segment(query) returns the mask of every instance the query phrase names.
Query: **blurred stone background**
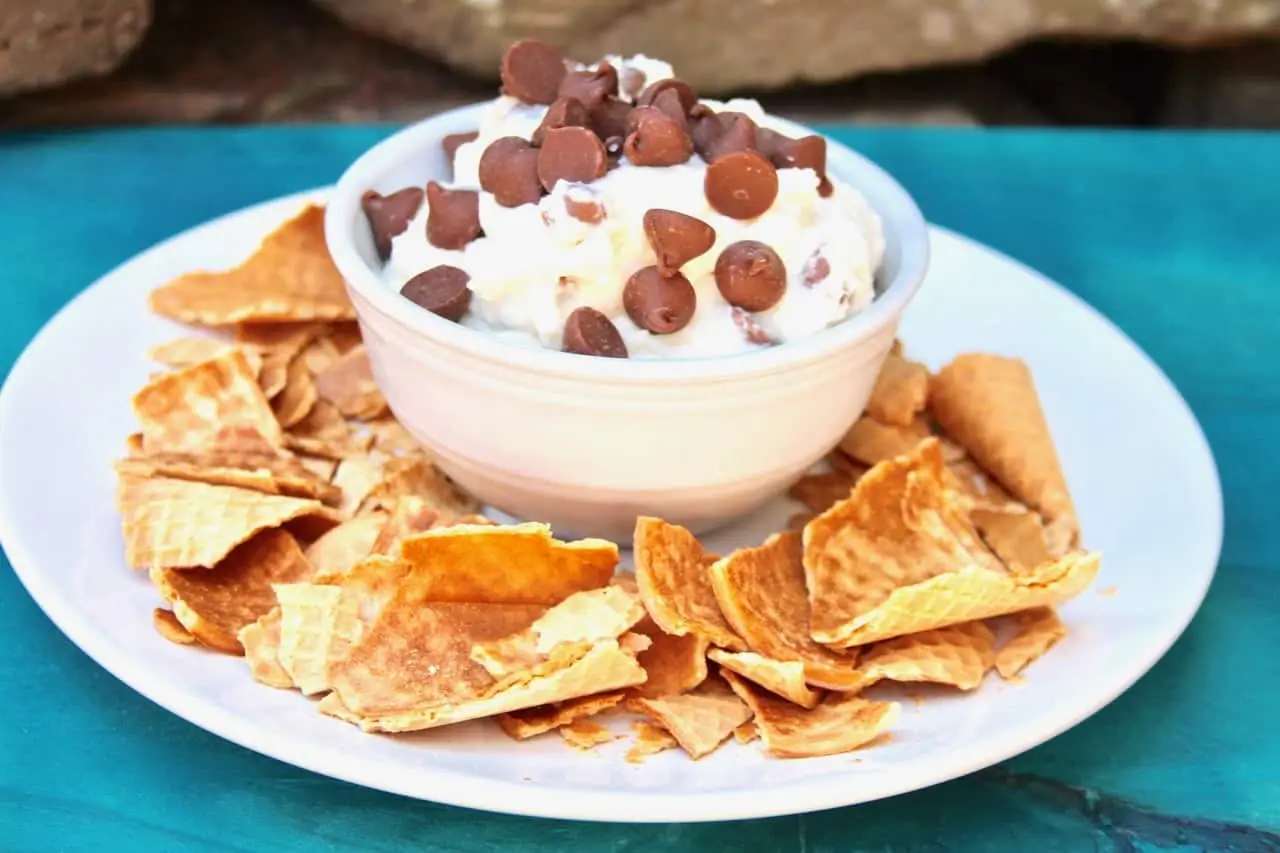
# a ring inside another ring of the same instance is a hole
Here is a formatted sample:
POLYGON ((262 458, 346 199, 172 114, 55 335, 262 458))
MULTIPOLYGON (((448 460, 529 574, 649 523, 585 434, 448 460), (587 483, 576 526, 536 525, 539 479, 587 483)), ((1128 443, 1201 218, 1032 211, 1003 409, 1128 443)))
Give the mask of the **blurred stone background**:
POLYGON ((779 113, 806 121, 847 120, 868 123, 1232 127, 1280 127, 1280 0, 0 0, 0 127, 43 127, 134 123, 403 122, 493 94, 498 60, 505 45, 518 37, 537 37, 589 62, 606 52, 643 53, 667 59, 706 95, 752 94, 779 113))

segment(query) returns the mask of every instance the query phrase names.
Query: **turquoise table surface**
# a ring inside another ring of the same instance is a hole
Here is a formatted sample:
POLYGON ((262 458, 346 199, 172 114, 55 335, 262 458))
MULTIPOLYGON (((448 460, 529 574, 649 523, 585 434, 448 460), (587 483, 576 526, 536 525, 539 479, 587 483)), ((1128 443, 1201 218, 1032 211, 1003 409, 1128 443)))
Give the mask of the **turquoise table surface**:
MULTIPOLYGON (((1003 250, 1063 283, 1110 317, 1154 357, 1189 400, 1213 445, 1225 486, 1227 529, 1222 565, 1203 610, 1166 658, 1116 703, 1057 739, 998 767, 928 790, 846 810, 733 824, 637 826, 571 823, 496 816, 398 798, 312 775, 222 741, 149 703, 99 668, 60 634, 25 594, 6 562, 0 571, 0 697, 0 851, 449 851, 795 851, 1280 851, 1280 520, 1280 154, 1280 135, 836 129, 835 134, 889 168, 915 194, 929 218, 1003 250)), ((0 135, 0 362, 6 373, 26 342, 63 303, 110 268, 164 237, 240 206, 334 180, 351 159, 390 128, 297 127, 272 129, 166 130, 0 135)), ((1168 584, 1179 583, 1179 565, 1169 565, 1168 584)))

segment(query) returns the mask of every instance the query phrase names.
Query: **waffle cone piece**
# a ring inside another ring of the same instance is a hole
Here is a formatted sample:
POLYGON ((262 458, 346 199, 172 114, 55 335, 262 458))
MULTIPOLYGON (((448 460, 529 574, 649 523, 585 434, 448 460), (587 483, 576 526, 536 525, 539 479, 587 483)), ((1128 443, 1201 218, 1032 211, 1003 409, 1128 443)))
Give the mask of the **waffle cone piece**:
POLYGON ((929 386, 929 373, 924 366, 892 352, 886 359, 877 378, 866 407, 866 413, 872 418, 882 423, 909 427, 927 405, 929 386))
POLYGON ((634 689, 637 695, 652 698, 683 694, 703 683, 708 677, 707 657, 709 644, 705 638, 694 634, 679 636, 668 634, 656 625, 651 618, 645 617, 635 628, 635 632, 650 639, 650 646, 638 654, 638 661, 648 674, 645 683, 634 689))
POLYGON ((1020 360, 985 354, 963 354, 939 372, 931 384, 931 409, 939 424, 1013 495, 1041 513, 1049 522, 1062 522, 1073 534, 1079 532, 1076 514, 1029 368, 1020 360))
POLYGON ((500 715, 496 718, 496 722, 507 735, 516 740, 524 740, 574 723, 615 707, 623 700, 625 694, 621 691, 577 698, 545 706, 535 707, 500 715))
POLYGON ((710 659, 726 669, 777 695, 805 708, 816 707, 824 694, 807 686, 804 665, 797 661, 779 661, 767 658, 752 652, 733 653, 713 648, 710 653, 710 659))
POLYGON ((840 452, 866 465, 872 465, 910 453, 922 441, 929 437, 931 433, 925 420, 919 417, 904 425, 885 423, 865 415, 852 425, 838 445, 840 452))
POLYGON ((850 497, 807 524, 804 531, 803 561, 811 610, 810 631, 815 641, 841 648, 857 644, 852 638, 865 615, 887 600, 893 591, 971 566, 1001 577, 1005 568, 985 546, 966 514, 958 494, 946 487, 941 448, 937 438, 929 438, 907 455, 881 463, 859 481, 850 497))
POLYGON ((668 731, 685 751, 695 760, 712 752, 732 736, 736 728, 750 719, 752 715, 751 709, 718 679, 707 682, 695 692, 662 698, 640 698, 632 701, 627 707, 645 714, 668 731))
POLYGON ((354 309, 347 297, 344 282, 328 253, 323 234, 324 207, 310 205, 268 236, 253 255, 238 267, 224 272, 201 272, 186 274, 154 291, 150 298, 150 307, 159 314, 184 322, 207 326, 224 326, 242 322, 355 319, 354 309))
POLYGON ((120 475, 142 478, 161 477, 249 489, 269 494, 320 500, 335 506, 341 497, 338 487, 312 473, 296 458, 275 453, 226 449, 212 449, 193 452, 162 452, 133 456, 117 461, 115 468, 120 475))
POLYGON ((137 568, 190 568, 215 566, 237 546, 261 530, 278 527, 290 521, 306 519, 312 529, 327 529, 339 521, 336 513, 318 502, 265 494, 248 490, 173 479, 121 477, 118 485, 117 506, 121 514, 127 563, 137 568))
POLYGON ((980 685, 986 673, 995 663, 995 637, 991 629, 981 622, 972 622, 898 637, 875 644, 864 651, 861 660, 861 668, 869 684, 882 680, 901 682, 928 682, 952 686, 964 690, 972 690, 980 685))
POLYGON ((242 351, 231 349, 216 358, 158 376, 135 395, 131 404, 141 425, 144 452, 151 453, 164 451, 199 452, 219 447, 269 452, 283 443, 283 434, 269 403, 258 384, 257 376, 242 351))
POLYGON ((809 634, 810 615, 801 556, 801 539, 797 533, 776 534, 758 548, 741 549, 715 563, 710 570, 713 593, 725 618, 753 653, 778 662, 799 662, 803 667, 805 679, 808 683, 837 690, 856 690, 862 686, 862 678, 856 668, 856 658, 853 654, 836 651, 815 642, 809 634))
POLYGON ((246 661, 249 665, 251 676, 260 683, 280 689, 292 689, 295 685, 293 680, 280 664, 279 657, 281 611, 277 606, 251 624, 246 626, 239 632, 238 639, 243 648, 246 661))
POLYGON ((994 665, 1000 676, 1005 679, 1012 679, 1030 664, 1041 656, 1067 635, 1067 629, 1052 607, 1038 607, 1015 614, 1013 618, 1015 632, 997 652, 994 665))
POLYGON ((346 417, 370 420, 384 415, 387 410, 387 404, 376 383, 364 346, 360 345, 351 350, 329 365, 315 377, 315 386, 320 397, 330 402, 346 417))
POLYGON ((236 548, 214 567, 209 569, 152 569, 151 578, 181 624, 204 645, 234 654, 244 654, 238 635, 242 630, 272 610, 277 605, 273 584, 295 582, 309 579, 314 572, 294 537, 284 530, 269 528, 236 548))
POLYGON ((708 570, 716 558, 708 554, 688 530, 655 518, 641 517, 637 521, 634 539, 636 579, 645 607, 656 624, 666 633, 678 636, 693 634, 705 638, 711 645, 738 650, 746 648, 743 642, 731 629, 718 605, 708 570))
POLYGON ((849 752, 871 742, 888 730, 899 715, 899 706, 895 703, 873 701, 856 694, 832 693, 814 709, 805 709, 773 696, 732 672, 726 672, 725 677, 734 691, 754 713, 754 722, 767 752, 781 758, 815 757, 849 752))

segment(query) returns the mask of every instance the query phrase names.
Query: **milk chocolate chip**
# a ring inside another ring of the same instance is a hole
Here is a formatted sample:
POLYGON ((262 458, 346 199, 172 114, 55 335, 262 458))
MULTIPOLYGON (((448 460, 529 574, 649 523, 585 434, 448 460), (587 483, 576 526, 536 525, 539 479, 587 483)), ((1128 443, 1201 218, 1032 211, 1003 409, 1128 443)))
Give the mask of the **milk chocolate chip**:
POLYGON ((690 85, 683 81, 675 78, 666 78, 655 82, 644 89, 636 99, 636 106, 651 106, 662 92, 668 90, 674 90, 687 115, 698 103, 697 95, 690 85))
POLYGON ((622 72, 620 80, 622 94, 632 101, 636 99, 645 86, 646 78, 644 72, 632 66, 626 66, 622 72))
POLYGON ((364 193, 362 197, 362 208, 369 223, 375 247, 381 259, 385 261, 390 255, 392 238, 405 231, 410 221, 417 214, 424 196, 423 189, 416 187, 409 187, 386 196, 371 190, 364 193))
POLYGON ((588 183, 603 176, 607 170, 607 158, 603 143, 592 131, 581 127, 565 127, 547 130, 537 161, 537 173, 543 187, 549 191, 561 180, 578 183, 588 183))
POLYGON ((648 266, 636 271, 629 279, 623 291, 623 305, 627 314, 636 325, 654 334, 671 334, 684 328, 690 321, 696 309, 696 294, 689 280, 679 273, 663 275, 656 266, 648 266))
POLYGON ((575 219, 588 224, 598 224, 606 219, 606 211, 598 196, 589 186, 574 186, 567 189, 564 195, 564 203, 566 212, 575 219))
POLYGON ((830 275, 831 269, 829 261, 820 251, 815 251, 806 263, 802 271, 804 285, 811 287, 824 280, 830 275))
POLYGON ((657 256, 659 271, 664 275, 675 275, 684 264, 708 251, 715 242, 716 232, 710 225, 697 218, 674 211, 662 209, 650 209, 644 214, 643 224, 646 235, 657 256))
POLYGON ((574 310, 567 319, 563 334, 562 350, 566 352, 595 356, 618 358, 627 358, 628 354, 625 344, 615 325, 603 313, 588 307, 581 307, 574 310))
POLYGON ((777 196, 779 184, 775 168, 763 155, 752 151, 739 151, 723 155, 711 163, 706 172, 704 183, 704 192, 711 207, 720 213, 731 218, 743 220, 755 218, 768 210, 777 196))
POLYGON ((459 133, 446 135, 442 141, 442 147, 446 157, 451 165, 455 162, 457 150, 463 145, 469 143, 477 139, 479 134, 475 131, 467 133, 459 133))
POLYGON ((683 128, 688 129, 688 121, 683 107, 675 90, 669 88, 663 90, 655 97, 651 106, 658 109, 670 117, 683 128))
POLYGON ((774 250, 766 244, 752 240, 744 240, 732 244, 725 248, 717 260, 714 273, 718 289, 729 304, 751 312, 764 311, 774 306, 782 297, 786 288, 786 272, 783 262, 774 250))
POLYGON ((449 265, 439 265, 414 276, 401 288, 401 294, 416 304, 442 317, 456 322, 463 316, 469 305, 471 293, 468 287, 469 277, 465 271, 449 265))
POLYGON ((426 193, 428 208, 426 231, 428 242, 438 248, 450 250, 460 249, 481 234, 478 206, 478 192, 471 190, 453 190, 445 188, 436 182, 432 181, 427 184, 426 193))
POLYGON ((590 107, 589 112, 591 129, 604 141, 614 137, 624 138, 629 131, 629 117, 633 107, 626 102, 616 98, 608 98, 597 105, 590 107))
POLYGON ((589 114, 587 108, 578 98, 561 96, 547 110, 540 124, 531 137, 531 143, 535 146, 539 146, 543 143, 547 130, 573 126, 589 127, 589 114))
POLYGON ((626 138, 624 145, 624 154, 631 163, 638 166, 670 166, 686 162, 692 156, 693 148, 692 141, 684 128, 673 119, 656 107, 636 107, 631 113, 630 122, 633 129, 626 138))
POLYGON ((513 44, 504 54, 501 65, 502 92, 531 104, 550 104, 556 99, 561 82, 568 73, 563 59, 553 47, 539 41, 525 40, 513 44))
POLYGON ((817 134, 794 139, 775 133, 771 143, 771 150, 766 154, 777 168, 808 168, 813 170, 819 178, 819 194, 824 197, 831 195, 833 188, 826 174, 827 149, 825 139, 817 134))
POLYGON ((609 62, 601 61, 595 70, 576 70, 568 72, 561 82, 558 91, 559 97, 572 97, 589 107, 603 102, 606 97, 613 96, 618 90, 618 72, 609 62))
POLYGON ((518 137, 502 137, 491 142, 482 155, 478 165, 478 176, 482 189, 493 194, 497 202, 504 207, 515 207, 528 203, 536 203, 542 196, 542 186, 538 177, 539 152, 526 141, 518 137))
POLYGON ((708 162, 712 162, 719 157, 732 152, 757 149, 757 135, 760 131, 750 117, 740 112, 724 112, 702 115, 692 124, 691 129, 696 152, 708 162))

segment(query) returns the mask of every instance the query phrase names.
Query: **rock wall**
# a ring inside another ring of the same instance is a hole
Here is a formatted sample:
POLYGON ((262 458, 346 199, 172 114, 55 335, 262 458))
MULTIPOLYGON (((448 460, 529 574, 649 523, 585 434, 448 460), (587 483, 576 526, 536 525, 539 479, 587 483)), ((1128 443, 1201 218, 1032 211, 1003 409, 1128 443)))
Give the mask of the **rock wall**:
POLYGON ((1251 36, 1280 34, 1280 3, 1275 0, 314 0, 353 27, 422 52, 477 75, 493 78, 503 49, 515 38, 530 37, 550 42, 566 55, 592 61, 603 53, 644 53, 670 60, 682 77, 710 95, 745 88, 771 88, 802 81, 820 82, 844 79, 870 72, 977 59, 1033 38, 1136 38, 1176 44, 1205 44, 1251 36))
POLYGON ((141 40, 151 20, 151 0, 0 0, 0 95, 50 86, 81 77, 104 74, 116 68, 141 40))

